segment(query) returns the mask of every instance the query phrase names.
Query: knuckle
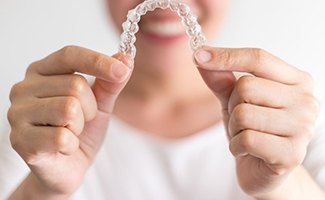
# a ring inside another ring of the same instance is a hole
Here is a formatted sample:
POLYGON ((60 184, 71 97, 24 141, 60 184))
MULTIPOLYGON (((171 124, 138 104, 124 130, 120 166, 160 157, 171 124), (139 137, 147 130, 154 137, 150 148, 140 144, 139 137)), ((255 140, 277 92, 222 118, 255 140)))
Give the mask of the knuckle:
POLYGON ((245 149, 251 149, 255 144, 255 138, 253 134, 251 134, 251 131, 247 130, 243 131, 242 132, 239 137, 240 137, 240 145, 245 149))
POLYGON ((33 62, 27 67, 25 75, 31 74, 31 73, 35 72, 38 65, 39 61, 35 61, 33 62))
POLYGON ((11 126, 15 125, 14 124, 14 122, 16 118, 15 115, 16 117, 16 110, 14 106, 10 106, 7 113, 7 118, 11 126))
POLYGON ((96 71, 96 73, 100 73, 98 72, 102 71, 103 66, 105 66, 104 64, 107 59, 104 55, 97 53, 93 55, 92 56, 92 62, 94 66, 97 66, 94 68, 96 71))
POLYGON ((229 49, 225 48, 224 49, 220 49, 220 52, 218 52, 218 60, 224 61, 223 62, 224 66, 230 66, 235 62, 234 58, 231 53, 229 49))
POLYGON ((254 82, 255 82, 255 78, 251 76, 247 75, 240 77, 237 83, 237 90, 240 98, 244 100, 246 100, 250 99, 252 94, 254 82))
POLYGON ((236 144, 232 141, 234 140, 230 140, 228 147, 228 148, 232 154, 232 155, 236 156, 236 148, 237 150, 236 144))
POLYGON ((317 119, 319 112, 320 106, 317 100, 312 96, 306 96, 304 101, 302 102, 303 108, 300 113, 301 117, 302 124, 307 124, 308 126, 313 125, 313 127, 317 119))
POLYGON ((306 97, 305 95, 305 99, 303 104, 306 109, 313 114, 316 115, 319 113, 320 107, 318 100, 313 96, 311 95, 307 95, 306 97))
POLYGON ((23 83, 23 82, 19 82, 15 84, 14 84, 11 89, 9 95, 9 99, 12 103, 19 95, 24 90, 23 83))
POLYGON ((57 128, 56 132, 55 133, 54 142, 53 140, 55 148, 59 150, 63 150, 67 148, 69 145, 70 139, 69 134, 72 134, 65 128, 57 128))
POLYGON ((73 75, 69 81, 69 94, 75 95, 78 96, 83 93, 85 89, 88 85, 88 83, 86 79, 83 76, 79 75, 73 75))
POLYGON ((21 118, 21 114, 22 108, 21 106, 13 105, 11 106, 10 106, 7 112, 7 118, 9 123, 11 127, 16 127, 14 126, 19 125, 19 122, 21 118))
POLYGON ((234 109, 232 114, 236 124, 240 127, 242 128, 246 127, 247 123, 249 119, 248 118, 248 114, 249 112, 247 104, 243 103, 242 103, 238 105, 234 108, 234 109))
POLYGON ((314 82, 313 76, 309 73, 305 71, 303 72, 304 78, 304 79, 312 83, 314 82))
POLYGON ((305 85, 306 85, 306 89, 310 91, 313 91, 314 87, 314 81, 313 77, 310 73, 303 71, 302 70, 301 82, 302 80, 305 85))
POLYGON ((269 56, 269 53, 263 49, 259 48, 252 48, 251 51, 252 54, 255 59, 256 63, 257 66, 261 66, 269 56))
POLYGON ((12 129, 10 133, 10 138, 9 136, 10 142, 10 143, 12 147, 15 151, 19 151, 18 150, 20 146, 20 142, 19 137, 16 130, 14 129, 12 129))
POLYGON ((14 149, 25 161, 25 158, 26 144, 24 137, 24 134, 26 134, 26 127, 22 128, 23 127, 19 128, 12 128, 9 136, 10 144, 13 150, 14 149))
POLYGON ((59 50, 59 54, 62 59, 65 60, 70 58, 73 52, 75 52, 78 47, 73 45, 69 45, 65 46, 61 49, 59 50))
POLYGON ((300 165, 302 163, 303 159, 303 158, 300 154, 296 153, 296 154, 292 156, 289 164, 288 168, 293 168, 300 165))
POLYGON ((301 99, 300 103, 301 107, 297 113, 297 117, 296 115, 297 120, 299 120, 299 126, 301 131, 306 132, 306 131, 309 132, 314 128, 311 127, 314 127, 316 122, 320 107, 320 106, 317 100, 314 96, 310 95, 304 95, 301 99))
POLYGON ((300 129, 298 133, 299 136, 305 138, 309 141, 310 141, 313 136, 315 128, 315 125, 312 123, 305 123, 301 125, 299 129, 300 129))
POLYGON ((71 53, 71 52, 75 51, 75 50, 77 47, 73 45, 66 45, 68 46, 64 46, 60 51, 62 54, 63 55, 70 55, 71 53))
POLYGON ((79 99, 77 99, 73 97, 65 97, 62 104, 62 116, 65 120, 69 120, 73 119, 78 115, 80 114, 79 111, 80 104, 78 100, 79 99))
POLYGON ((290 157, 287 168, 293 168, 301 164, 302 164, 303 161, 307 152, 307 149, 305 143, 301 142, 295 142, 296 143, 292 144, 293 146, 293 151, 291 156, 290 157))

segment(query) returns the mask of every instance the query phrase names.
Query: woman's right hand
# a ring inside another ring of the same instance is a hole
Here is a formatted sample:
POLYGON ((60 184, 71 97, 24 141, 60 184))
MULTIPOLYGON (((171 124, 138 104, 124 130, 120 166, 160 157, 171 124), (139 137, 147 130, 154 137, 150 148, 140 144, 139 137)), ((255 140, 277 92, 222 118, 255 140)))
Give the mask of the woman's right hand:
POLYGON ((12 196, 32 195, 23 192, 29 191, 38 197, 67 197, 73 193, 82 182, 86 171, 92 162, 104 138, 116 98, 126 83, 130 75, 132 65, 126 56, 120 54, 110 57, 84 48, 73 46, 68 46, 39 61, 32 63, 27 70, 25 79, 13 86, 10 94, 11 106, 8 112, 8 118, 12 129, 10 138, 13 147, 28 165, 32 171, 12 196), (94 84, 90 87, 87 81, 80 73, 96 77, 94 84))

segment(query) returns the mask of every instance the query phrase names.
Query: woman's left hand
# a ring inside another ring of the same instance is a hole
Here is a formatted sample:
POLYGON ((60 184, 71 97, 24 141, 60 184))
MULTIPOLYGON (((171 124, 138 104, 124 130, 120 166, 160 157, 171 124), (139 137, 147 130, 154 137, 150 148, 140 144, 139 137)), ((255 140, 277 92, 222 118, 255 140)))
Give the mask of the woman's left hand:
POLYGON ((302 162, 306 154, 307 145, 311 140, 318 111, 318 105, 313 95, 313 82, 311 76, 288 64, 276 57, 261 49, 232 49, 205 47, 196 52, 195 56, 201 74, 207 84, 220 100, 223 107, 224 120, 230 143, 230 150, 236 158, 238 180, 242 188, 247 194, 259 198, 267 198, 282 189, 292 173, 302 162), (249 74, 236 79, 233 72, 245 72, 249 74))

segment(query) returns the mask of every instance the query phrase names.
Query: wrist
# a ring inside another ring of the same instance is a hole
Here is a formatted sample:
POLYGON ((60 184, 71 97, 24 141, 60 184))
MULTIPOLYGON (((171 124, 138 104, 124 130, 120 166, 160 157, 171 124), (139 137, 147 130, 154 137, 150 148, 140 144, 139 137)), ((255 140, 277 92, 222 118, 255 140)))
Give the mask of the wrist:
POLYGON ((36 200, 40 199, 55 200, 64 200, 69 199, 69 198, 71 194, 64 194, 52 191, 51 189, 45 187, 33 174, 34 173, 29 173, 29 174, 16 190, 17 191, 13 192, 9 199, 10 200, 30 199, 34 199, 36 200))
POLYGON ((303 166, 299 166, 293 170, 286 178, 281 184, 272 191, 268 193, 255 198, 258 200, 300 200, 311 199, 316 200, 320 199, 320 200, 325 198, 325 193, 319 186, 312 178, 303 166))
POLYGON ((269 192, 256 196, 256 200, 289 200, 293 199, 292 191, 293 191, 291 178, 289 175, 280 185, 273 190, 269 192))
POLYGON ((299 180, 301 169, 303 168, 302 166, 298 166, 298 167, 294 169, 282 179, 276 188, 275 186, 273 190, 255 197, 258 200, 291 200, 295 199, 296 200, 295 197, 300 186, 299 180))

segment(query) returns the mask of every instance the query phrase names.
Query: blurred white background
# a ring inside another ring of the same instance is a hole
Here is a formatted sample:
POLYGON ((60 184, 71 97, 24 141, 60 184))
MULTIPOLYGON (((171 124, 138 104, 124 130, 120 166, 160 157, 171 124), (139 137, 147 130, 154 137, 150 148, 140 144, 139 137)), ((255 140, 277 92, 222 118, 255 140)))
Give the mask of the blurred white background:
MULTIPOLYGON (((39 59, 64 46, 70 44, 78 45, 93 49, 110 55, 116 51, 118 43, 118 37, 110 25, 105 10, 103 0, 58 0, 54 1, 46 0, 0 0, 0 94, 1 98, 0 105, 0 112, 1 128, 7 129, 6 114, 9 104, 8 96, 11 85, 23 79, 26 67, 33 61, 39 59)), ((325 90, 321 88, 325 81, 325 5, 325 0, 274 0, 270 1, 256 0, 232 0, 232 6, 227 20, 216 44, 213 45, 228 47, 257 47, 264 48, 294 65, 309 72, 314 76, 316 85, 316 95, 320 98, 325 95, 325 90)), ((7 130, 0 130, 2 132, 7 130)))

